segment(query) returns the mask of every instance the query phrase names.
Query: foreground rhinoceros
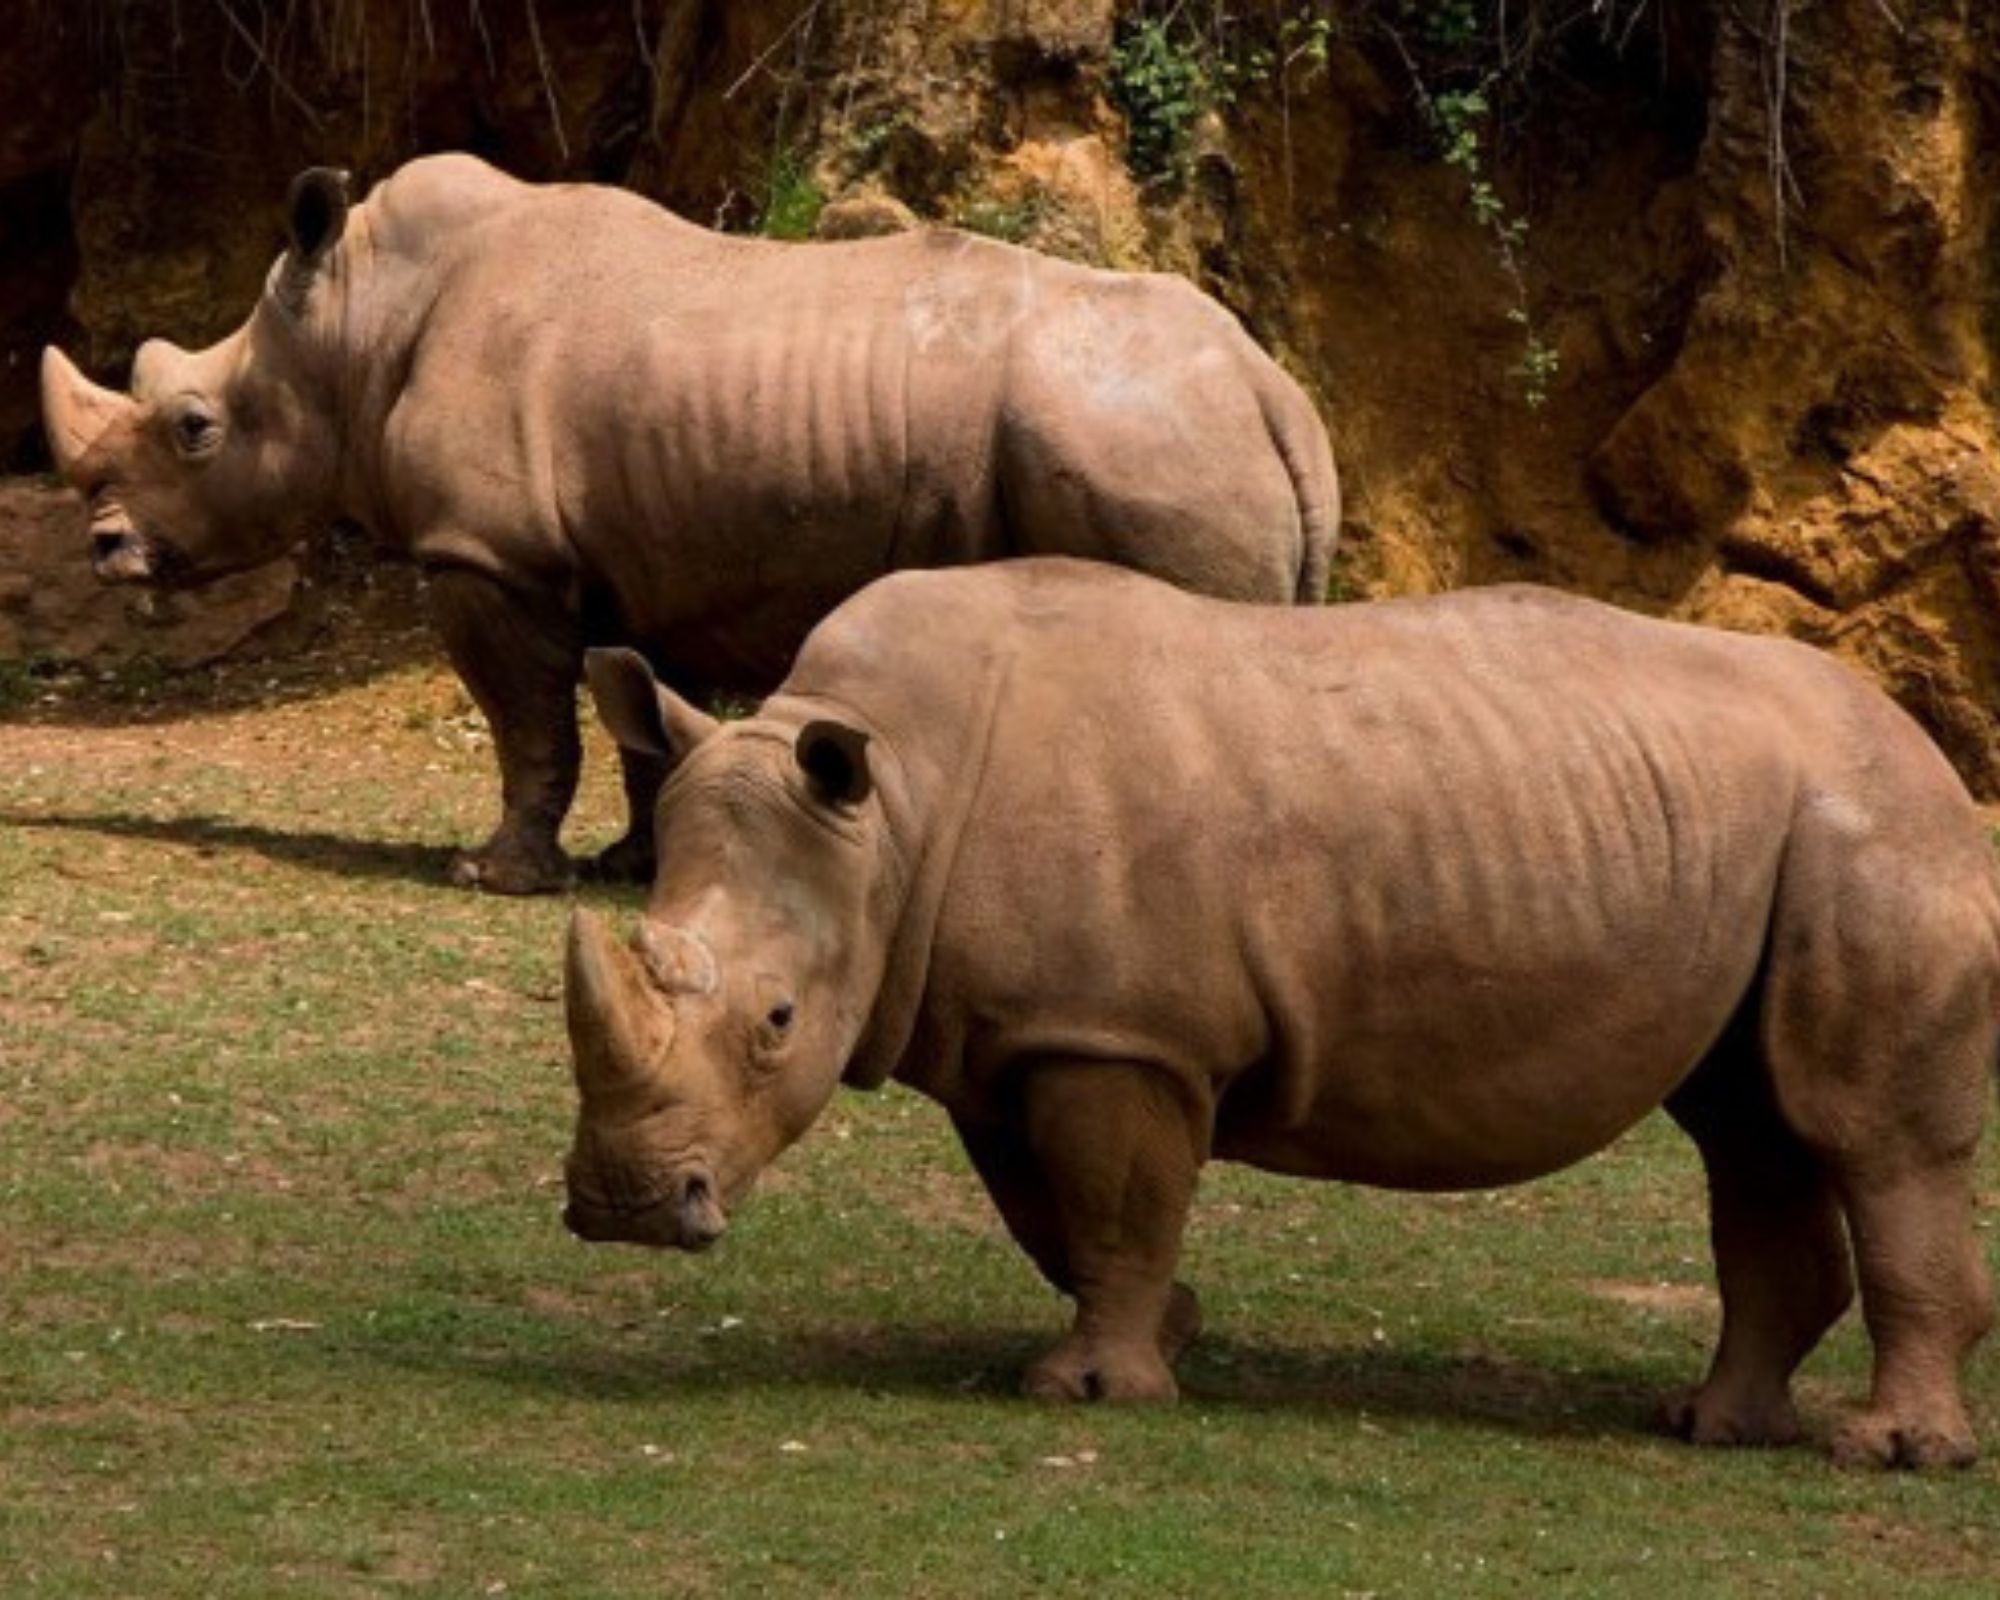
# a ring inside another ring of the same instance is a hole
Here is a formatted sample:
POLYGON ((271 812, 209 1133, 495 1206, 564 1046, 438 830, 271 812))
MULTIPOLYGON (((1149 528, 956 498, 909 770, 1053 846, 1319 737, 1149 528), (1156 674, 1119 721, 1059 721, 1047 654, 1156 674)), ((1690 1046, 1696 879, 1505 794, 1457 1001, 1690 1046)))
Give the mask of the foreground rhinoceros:
MULTIPOLYGON (((810 627, 844 597, 888 570, 1051 551, 1134 565, 1195 590, 1264 601, 1320 598, 1339 512, 1327 437, 1302 393, 1216 304, 1176 278, 1094 271, 944 231, 809 248, 713 235, 621 190, 522 184, 467 156, 413 161, 349 211, 343 175, 315 169, 293 186, 291 244, 242 330, 193 355, 156 340, 138 352, 129 398, 89 384, 57 350, 44 354, 43 399, 50 442, 63 475, 90 498, 97 570, 107 579, 185 584, 269 560, 336 517, 365 523, 428 567, 436 618, 454 664, 491 723, 503 779, 503 820, 489 844, 459 860, 460 879, 511 892, 552 888, 567 875, 557 838, 580 765, 573 689, 586 643, 635 643, 683 693, 771 688, 810 627)), ((649 872, 656 763, 626 759, 632 828, 603 864, 612 871, 649 872)))
POLYGON ((812 635, 782 690, 751 720, 720 727, 656 684, 629 652, 593 654, 589 677, 620 741, 677 766, 659 801, 665 849, 649 907, 629 948, 582 910, 571 927, 566 998, 582 1108, 568 1171, 570 1227, 585 1237, 688 1247, 709 1243, 759 1170, 805 1130, 839 1085, 901 1080, 944 1105, 1015 1238, 1078 1306, 1073 1330, 1027 1374, 1042 1396, 1171 1397, 1171 1362, 1199 1321, 1174 1268, 1199 1168, 1212 1155, 1296 1174, 1428 1190, 1514 1183, 1578 1161, 1662 1103, 1698 1144, 1710 1177, 1724 1330, 1709 1378, 1669 1412, 1698 1441, 1767 1444, 1795 1434, 1789 1375, 1860 1288, 1877 1359, 1872 1400, 1838 1435, 1843 1454, 1922 1466, 1972 1457, 1957 1371, 1990 1320, 1987 1274, 1972 1235, 1970 1169, 2000 1042, 2000 883, 1973 805, 1935 748, 1886 698, 1804 646, 1659 623, 1531 587, 1309 612, 1219 604, 1113 569, 1056 561, 889 578, 847 604, 812 635))

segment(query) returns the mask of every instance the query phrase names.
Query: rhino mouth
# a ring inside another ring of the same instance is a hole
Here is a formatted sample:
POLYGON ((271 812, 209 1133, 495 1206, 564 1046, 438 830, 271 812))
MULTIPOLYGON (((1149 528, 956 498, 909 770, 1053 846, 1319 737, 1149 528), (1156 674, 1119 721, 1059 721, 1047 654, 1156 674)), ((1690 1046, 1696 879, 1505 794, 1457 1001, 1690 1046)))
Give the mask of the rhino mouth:
POLYGON ((92 534, 92 568, 98 579, 106 583, 146 582, 152 577, 153 563, 145 541, 132 532, 97 531, 92 534))
POLYGON ((573 1195, 563 1211, 563 1225, 579 1239, 593 1243, 631 1243, 657 1249, 678 1249, 692 1253, 706 1250, 726 1232, 727 1218, 708 1179, 696 1174, 655 1199, 632 1206, 614 1205, 573 1195))
POLYGON ((173 546, 164 540, 141 533, 133 524, 128 513, 114 502, 106 502, 93 511, 90 532, 92 571, 100 581, 110 584, 136 583, 169 588, 185 578, 185 564, 173 546))

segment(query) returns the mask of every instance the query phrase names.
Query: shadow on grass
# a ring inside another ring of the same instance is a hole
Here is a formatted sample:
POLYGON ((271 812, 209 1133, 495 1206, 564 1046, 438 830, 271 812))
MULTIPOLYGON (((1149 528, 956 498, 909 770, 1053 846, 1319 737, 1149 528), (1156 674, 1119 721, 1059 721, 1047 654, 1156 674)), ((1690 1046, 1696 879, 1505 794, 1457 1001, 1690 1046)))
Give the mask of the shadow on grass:
POLYGON ((448 846, 350 838, 322 832, 281 830, 206 816, 159 818, 129 813, 73 814, 0 810, 0 825, 27 830, 53 830, 186 846, 203 853, 246 852, 277 862, 353 878, 405 880, 428 886, 444 887, 454 849, 448 846))
MULTIPOLYGON (((121 812, 82 814, 0 809, 0 827, 77 833, 186 846, 206 855, 226 851, 258 855, 270 861, 355 879, 398 880, 457 893, 467 892, 449 885, 449 866, 459 847, 353 838, 312 830, 283 830, 202 815, 164 818, 121 812)), ((599 908, 628 909, 643 903, 645 885, 593 880, 579 881, 573 892, 577 898, 599 908)))
MULTIPOLYGON (((1023 1372, 1059 1330, 902 1324, 753 1336, 741 1330, 644 1330, 619 1343, 577 1328, 550 1348, 551 1327, 536 1330, 542 1337, 482 1348, 411 1343, 398 1339, 344 1342, 342 1357, 455 1380, 473 1378, 540 1395, 647 1406, 734 1391, 810 1389, 938 1400, 1012 1400, 1023 1372)), ((1182 1404, 1203 1412, 1292 1412, 1327 1416, 1472 1421, 1536 1437, 1596 1437, 1608 1433, 1649 1433, 1662 1386, 1654 1374, 1632 1369, 1568 1370, 1527 1360, 1369 1347, 1302 1349, 1251 1343, 1205 1335, 1181 1366, 1182 1404)))

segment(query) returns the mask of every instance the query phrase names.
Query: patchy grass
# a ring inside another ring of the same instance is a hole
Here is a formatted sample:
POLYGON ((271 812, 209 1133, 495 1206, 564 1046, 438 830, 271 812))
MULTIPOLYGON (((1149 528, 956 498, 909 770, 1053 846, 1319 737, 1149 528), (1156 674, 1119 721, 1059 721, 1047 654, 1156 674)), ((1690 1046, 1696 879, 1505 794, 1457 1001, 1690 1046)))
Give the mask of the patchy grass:
MULTIPOLYGON (((151 684, 145 703, 52 704, 0 728, 0 1557, 8 1596, 772 1595, 1969 1594, 2000 1573, 2000 1470, 1925 1481, 1837 1473, 1815 1452, 1696 1453, 1645 1431, 1654 1394, 1695 1377, 1714 1329, 1700 1184, 1690 1151, 1659 1121, 1561 1179, 1486 1196, 1398 1197, 1213 1170, 1189 1245, 1212 1331, 1186 1363, 1184 1404, 1161 1412, 1044 1411, 1011 1397, 1016 1372, 1060 1326, 1061 1308, 1005 1239, 934 1108, 900 1091, 842 1098, 703 1259, 657 1258, 572 1243, 555 1220, 571 1108, 557 990, 564 902, 482 900, 442 885, 447 851, 487 825, 495 787, 477 720, 440 668, 398 665, 370 678, 264 678, 249 693, 151 684)), ((1819 1429, 1864 1380, 1866 1349, 1852 1318, 1809 1367, 1802 1395, 1819 1429)), ((617 832, 611 765, 596 745, 572 845, 591 849, 617 832)), ((1975 1417, 2000 1446, 2000 1355, 1974 1366, 1975 1417)), ((623 917, 636 896, 590 893, 623 917)))

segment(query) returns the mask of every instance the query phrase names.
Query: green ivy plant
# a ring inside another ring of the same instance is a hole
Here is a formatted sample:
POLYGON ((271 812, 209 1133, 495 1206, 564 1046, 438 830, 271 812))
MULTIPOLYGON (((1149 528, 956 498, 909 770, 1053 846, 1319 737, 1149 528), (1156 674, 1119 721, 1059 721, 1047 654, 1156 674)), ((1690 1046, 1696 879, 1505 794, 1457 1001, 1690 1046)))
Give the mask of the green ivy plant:
MULTIPOLYGON (((1123 17, 1111 53, 1110 95, 1127 120, 1127 164, 1142 182, 1170 186, 1186 177, 1195 126, 1209 111, 1227 111, 1256 90, 1274 86, 1285 124, 1287 182, 1291 182, 1291 94, 1327 68, 1333 42, 1341 31, 1371 26, 1393 43, 1409 73, 1416 102, 1436 137, 1440 159, 1465 176, 1467 208, 1475 225, 1487 234, 1512 294, 1507 316, 1521 329, 1522 353, 1511 369, 1530 408, 1545 404, 1560 369, 1559 352, 1535 329, 1524 264, 1529 224, 1507 202, 1494 180, 1489 157, 1495 119, 1494 88, 1506 78, 1500 36, 1508 21, 1499 0, 1364 0, 1337 21, 1330 0, 1308 0, 1254 20, 1217 1, 1158 0, 1123 17)), ((1647 0, 1604 0, 1626 17, 1647 0)))
MULTIPOLYGON (((1507 318, 1521 329, 1522 351, 1511 370, 1530 409, 1544 406, 1560 369, 1560 352, 1541 335, 1533 322, 1524 259, 1528 230, 1527 219, 1511 209, 1493 179, 1487 155, 1495 111, 1490 92, 1499 69, 1481 70, 1470 84, 1433 91, 1400 34, 1384 22, 1410 73, 1417 100, 1435 134, 1442 162, 1465 175, 1467 207, 1475 224, 1488 234, 1498 263, 1512 291, 1507 318)), ((1477 0, 1397 0, 1403 14, 1415 13, 1415 35, 1427 50, 1454 59, 1478 55, 1484 47, 1477 0)))
POLYGON ((1120 27, 1111 52, 1111 96, 1127 120, 1127 162, 1135 174, 1145 180, 1171 179, 1183 175, 1192 131, 1200 115, 1216 101, 1216 83, 1203 64, 1200 38, 1192 33, 1174 34, 1170 17, 1140 16, 1130 18, 1120 27))

